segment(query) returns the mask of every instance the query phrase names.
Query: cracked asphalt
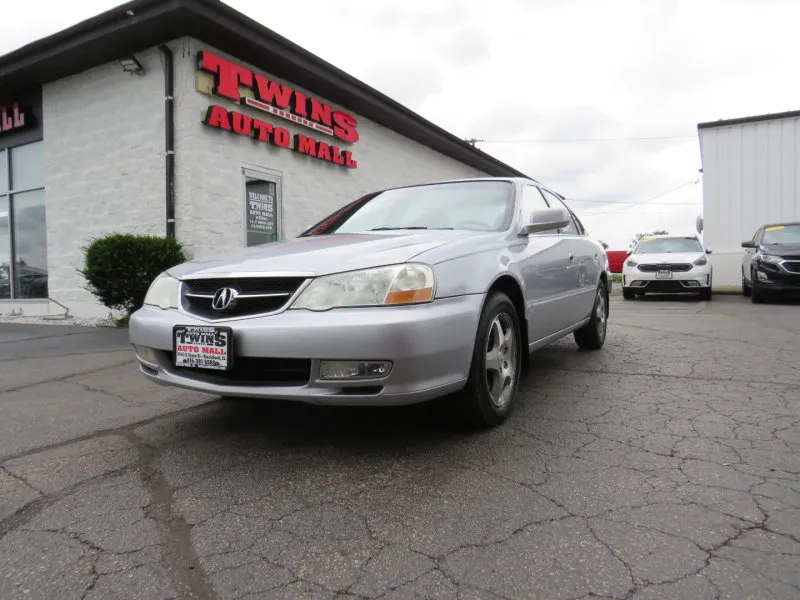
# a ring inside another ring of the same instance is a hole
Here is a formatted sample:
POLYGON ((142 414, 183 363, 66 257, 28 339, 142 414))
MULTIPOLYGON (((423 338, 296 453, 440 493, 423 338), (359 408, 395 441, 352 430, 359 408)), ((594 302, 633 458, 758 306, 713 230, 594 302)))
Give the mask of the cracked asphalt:
POLYGON ((0 325, 0 595, 2 599, 222 598, 226 599, 453 598, 468 600, 621 598, 633 600, 800 599, 800 308, 797 304, 753 306, 741 298, 717 296, 712 302, 614 299, 607 343, 601 352, 579 352, 570 337, 536 353, 514 417, 503 427, 477 434, 457 427, 434 404, 401 409, 333 409, 249 401, 230 401, 151 385, 136 372, 124 331, 0 325))

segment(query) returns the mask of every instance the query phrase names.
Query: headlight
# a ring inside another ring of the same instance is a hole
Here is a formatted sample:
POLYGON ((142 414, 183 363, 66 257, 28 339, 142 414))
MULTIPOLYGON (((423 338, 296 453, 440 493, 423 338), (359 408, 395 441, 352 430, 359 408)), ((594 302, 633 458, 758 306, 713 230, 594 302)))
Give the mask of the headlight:
POLYGON ((159 307, 163 309, 178 308, 179 304, 179 296, 180 282, 166 273, 162 273, 153 281, 148 290, 144 300, 144 304, 159 307))
POLYGON ((420 264, 403 264, 397 265, 342 273, 320 277, 314 280, 296 299, 291 308, 323 311, 338 307, 353 307, 415 304, 432 301, 434 293, 434 274, 430 267, 420 264))
POLYGON ((781 257, 767 254, 760 254, 755 258, 761 262, 772 264, 777 264, 781 262, 781 257))
POLYGON ((632 259, 628 259, 626 262, 626 265, 630 267, 636 267, 638 264, 638 262, 632 259))
POLYGON ((693 261, 693 264, 699 266, 706 265, 708 262, 706 256, 702 256, 693 261))

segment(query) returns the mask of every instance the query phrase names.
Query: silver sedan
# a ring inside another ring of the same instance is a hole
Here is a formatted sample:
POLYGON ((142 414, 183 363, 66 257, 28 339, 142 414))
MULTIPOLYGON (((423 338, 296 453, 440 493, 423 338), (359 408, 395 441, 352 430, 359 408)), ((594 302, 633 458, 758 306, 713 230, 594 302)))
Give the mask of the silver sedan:
POLYGON ((461 413, 479 426, 495 426, 505 421, 513 408, 518 385, 532 351, 572 333, 579 348, 600 349, 605 341, 611 279, 604 248, 589 237, 561 197, 532 180, 521 178, 481 178, 402 187, 371 193, 343 207, 296 238, 238 250, 224 256, 194 260, 169 269, 152 283, 142 307, 130 317, 130 337, 144 375, 158 383, 227 396, 291 400, 336 405, 408 405, 448 395, 461 413))

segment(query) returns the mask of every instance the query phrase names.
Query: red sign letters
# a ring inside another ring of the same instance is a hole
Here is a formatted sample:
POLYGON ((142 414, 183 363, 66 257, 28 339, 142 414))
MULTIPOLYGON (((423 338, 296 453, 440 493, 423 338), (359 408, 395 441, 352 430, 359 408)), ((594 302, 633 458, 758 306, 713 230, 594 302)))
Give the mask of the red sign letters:
MULTIPOLYGON (((342 142, 351 144, 358 141, 357 121, 353 116, 294 89, 206 51, 200 51, 198 55, 198 69, 214 75, 213 94, 311 129, 317 133, 337 138, 342 142), (251 89, 254 97, 242 96, 239 90, 241 86, 251 89)), ((210 105, 203 122, 208 126, 226 130, 283 148, 291 149, 298 153, 350 168, 356 168, 357 164, 349 150, 300 134, 292 136, 288 130, 236 111, 228 111, 219 105, 210 105)))
POLYGON ((10 131, 18 130, 26 128, 32 125, 33 119, 29 113, 20 107, 17 102, 10 106, 0 106, 0 133, 6 133, 10 131))

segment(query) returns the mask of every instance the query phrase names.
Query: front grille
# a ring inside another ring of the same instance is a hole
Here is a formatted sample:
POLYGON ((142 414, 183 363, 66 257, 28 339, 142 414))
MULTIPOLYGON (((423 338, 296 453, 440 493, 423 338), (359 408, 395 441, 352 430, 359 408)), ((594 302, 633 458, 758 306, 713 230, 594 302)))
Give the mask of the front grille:
POLYGON ((239 278, 217 278, 187 279, 183 280, 181 299, 183 309, 188 313, 207 319, 217 320, 271 313, 282 309, 305 280, 301 277, 241 277, 239 278), (228 309, 220 311, 212 308, 212 301, 215 293, 222 288, 232 288, 239 294, 228 309))
POLYGON ((681 280, 655 280, 643 282, 646 285, 633 285, 639 282, 634 282, 631 286, 641 291, 656 293, 687 292, 697 292, 697 290, 701 289, 701 286, 693 286, 685 285, 681 280))
MULTIPOLYGON (((196 380, 219 385, 291 387, 305 385, 310 381, 311 359, 266 358, 252 357, 235 357, 230 372, 192 368, 172 367, 175 373, 181 376, 196 380)), ((166 352, 170 364, 174 365, 173 352, 166 352)))
POLYGON ((662 270, 667 270, 675 272, 685 272, 691 270, 692 266, 691 264, 683 263, 664 263, 660 264, 643 264, 638 266, 638 270, 642 272, 654 272, 662 270))
POLYGON ((782 264, 786 270, 793 273, 800 273, 800 260, 796 261, 786 261, 782 264))

